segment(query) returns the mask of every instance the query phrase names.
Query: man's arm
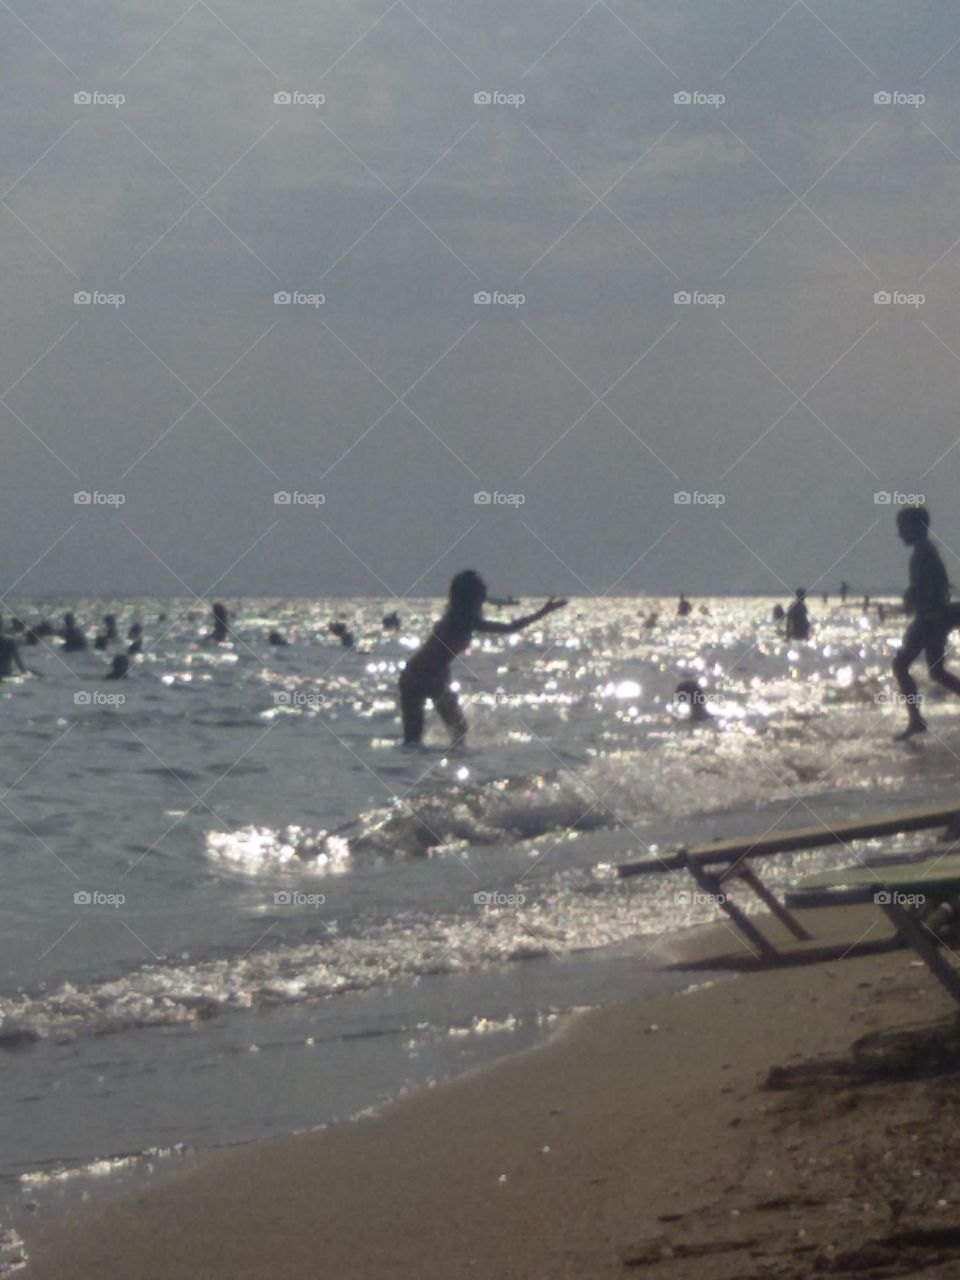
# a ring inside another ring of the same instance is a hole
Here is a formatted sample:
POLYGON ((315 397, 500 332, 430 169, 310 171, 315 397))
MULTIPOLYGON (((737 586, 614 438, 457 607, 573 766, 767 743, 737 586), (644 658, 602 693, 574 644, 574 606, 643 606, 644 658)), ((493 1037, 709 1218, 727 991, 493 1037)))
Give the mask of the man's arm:
POLYGON ((944 607, 949 593, 949 586, 946 571, 940 556, 933 547, 927 547, 924 555, 915 557, 911 564, 911 580, 907 595, 916 614, 920 615, 937 613, 944 607))

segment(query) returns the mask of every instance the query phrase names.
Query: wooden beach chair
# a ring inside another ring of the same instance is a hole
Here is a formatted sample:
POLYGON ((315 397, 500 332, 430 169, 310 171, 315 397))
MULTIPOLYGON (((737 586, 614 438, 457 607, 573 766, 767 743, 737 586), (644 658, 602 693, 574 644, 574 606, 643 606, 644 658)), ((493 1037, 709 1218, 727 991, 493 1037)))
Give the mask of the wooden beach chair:
POLYGON ((754 918, 747 915, 723 888, 734 880, 747 886, 797 940, 811 941, 810 934, 762 881, 756 867, 760 860, 788 853, 919 831, 940 829, 951 832, 960 822, 960 806, 939 807, 893 812, 876 818, 787 830, 773 831, 754 839, 726 839, 620 865, 616 870, 621 878, 686 869, 705 893, 716 897, 718 903, 742 933, 768 961, 782 958, 776 946, 763 932, 754 918))
POLYGON ((960 974, 947 960, 939 948, 939 940, 934 924, 937 918, 960 901, 960 854, 950 853, 915 861, 874 865, 857 865, 806 877, 786 893, 788 907, 799 908, 841 906, 873 902, 883 910, 902 939, 914 948, 926 965, 952 996, 960 1003, 960 974))

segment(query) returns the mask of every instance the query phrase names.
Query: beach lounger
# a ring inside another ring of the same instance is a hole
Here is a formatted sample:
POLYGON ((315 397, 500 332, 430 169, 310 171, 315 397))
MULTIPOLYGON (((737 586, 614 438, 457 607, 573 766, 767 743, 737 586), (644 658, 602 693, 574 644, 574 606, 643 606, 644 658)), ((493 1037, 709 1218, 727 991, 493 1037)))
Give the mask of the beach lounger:
POLYGON ((915 861, 868 866, 860 864, 804 878, 786 894, 787 906, 795 908, 838 906, 873 902, 884 911, 902 939, 914 948, 933 974, 956 1000, 960 1003, 960 974, 948 961, 939 948, 940 941, 929 920, 940 907, 951 906, 960 900, 960 855, 950 853, 915 861))
POLYGON ((756 922, 744 912, 723 888, 734 879, 750 888, 771 912, 800 941, 810 941, 812 936, 761 880, 755 866, 758 860, 787 853, 925 830, 950 830, 960 823, 960 806, 938 807, 893 812, 874 818, 827 825, 769 832, 754 839, 726 839, 620 865, 617 869, 620 878, 679 870, 687 870, 704 892, 716 897, 718 903, 745 937, 769 960, 779 960, 780 953, 756 922))

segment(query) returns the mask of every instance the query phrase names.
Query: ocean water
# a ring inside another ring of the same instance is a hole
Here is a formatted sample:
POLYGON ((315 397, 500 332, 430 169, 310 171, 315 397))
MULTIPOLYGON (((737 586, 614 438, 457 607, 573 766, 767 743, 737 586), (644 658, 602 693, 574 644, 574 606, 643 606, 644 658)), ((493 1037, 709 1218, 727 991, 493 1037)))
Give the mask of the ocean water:
MULTIPOLYGON (((6 1085, 0 1104, 0 1175, 8 1193, 102 1158, 185 1144, 197 1148, 342 1119, 409 1085, 474 1064, 546 1033, 559 1011, 685 982, 662 968, 678 929, 712 918, 672 874, 617 881, 613 863, 687 842, 954 796, 960 744, 960 705, 931 697, 927 708, 933 731, 915 747, 891 742, 903 713, 890 698, 889 662, 903 620, 882 624, 856 607, 814 605, 814 641, 788 645, 770 621, 771 599, 710 599, 679 621, 672 602, 633 598, 579 601, 521 636, 482 638, 454 669, 471 726, 467 750, 450 755, 434 718, 424 751, 401 749, 394 691, 400 666, 439 612, 438 600, 405 601, 400 631, 382 631, 387 599, 236 601, 232 643, 207 647, 208 618, 185 600, 17 602, 27 623, 72 606, 91 637, 104 611, 145 625, 145 647, 126 682, 103 682, 110 653, 61 654, 57 643, 22 650, 35 675, 0 683, 0 729, 5 767, 0 804, 0 1060, 6 1085), (678 680, 703 679, 711 721, 692 729, 673 697, 678 680), (358 638, 352 651, 331 642, 325 625, 339 614, 358 638), (288 649, 265 642, 274 626, 290 637, 288 649)), ((845 859, 842 849, 779 860, 775 878, 845 859)))

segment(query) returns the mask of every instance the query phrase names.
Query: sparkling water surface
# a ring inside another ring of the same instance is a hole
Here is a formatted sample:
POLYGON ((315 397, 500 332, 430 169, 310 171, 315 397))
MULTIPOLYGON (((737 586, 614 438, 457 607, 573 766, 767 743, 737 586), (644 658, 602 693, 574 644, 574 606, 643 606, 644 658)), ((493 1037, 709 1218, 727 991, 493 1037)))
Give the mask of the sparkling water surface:
MULTIPOLYGON (((174 600, 19 602, 27 623, 72 606, 91 638, 104 611, 144 623, 145 647, 125 682, 104 682, 112 653, 61 654, 58 643, 22 649, 34 675, 0 684, 0 723, 6 767, 0 813, 4 892, 0 900, 0 1056, 6 1076, 0 1173, 7 1178, 176 1143, 208 1145, 342 1118, 414 1081, 448 1073, 545 1034, 556 1011, 682 983, 661 968, 676 930, 712 917, 673 874, 617 881, 613 863, 717 835, 751 834, 952 796, 960 748, 960 705, 931 696, 926 709, 933 731, 916 747, 891 742, 904 714, 892 698, 889 665, 903 621, 839 605, 815 606, 812 642, 788 645, 770 620, 772 599, 708 599, 678 620, 672 600, 575 600, 546 625, 512 637, 483 637, 453 669, 471 726, 467 750, 450 754, 434 718, 423 751, 401 749, 394 691, 400 666, 442 607, 438 600, 405 601, 399 631, 382 631, 389 599, 235 602, 233 640, 222 647, 202 643, 210 622, 194 605, 174 600), (701 679, 710 722, 694 729, 673 697, 678 680, 701 679), (326 624, 341 615, 357 638, 352 651, 331 642, 326 624), (274 627, 292 641, 286 649, 266 643, 274 627)), ((848 859, 843 849, 779 859, 769 870, 774 880, 848 859)))

